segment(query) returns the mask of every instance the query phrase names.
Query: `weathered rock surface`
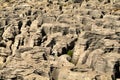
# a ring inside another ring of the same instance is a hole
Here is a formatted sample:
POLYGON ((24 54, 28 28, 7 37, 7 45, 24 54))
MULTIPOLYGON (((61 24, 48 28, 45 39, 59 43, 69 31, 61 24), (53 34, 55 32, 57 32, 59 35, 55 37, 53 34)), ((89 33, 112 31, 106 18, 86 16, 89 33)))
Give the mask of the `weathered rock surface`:
POLYGON ((13 0, 1 0, 0 3, 0 80, 115 80, 120 78, 120 38, 120 0, 21 0, 17 1, 13 0))

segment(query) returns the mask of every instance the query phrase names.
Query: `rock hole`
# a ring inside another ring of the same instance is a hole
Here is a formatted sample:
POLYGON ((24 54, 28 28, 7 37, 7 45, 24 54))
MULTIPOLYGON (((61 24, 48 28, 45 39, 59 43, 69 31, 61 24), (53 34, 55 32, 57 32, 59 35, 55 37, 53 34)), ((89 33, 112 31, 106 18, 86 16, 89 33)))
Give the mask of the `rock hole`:
POLYGON ((8 40, 10 40, 14 42, 14 38, 8 38, 8 40))
POLYGON ((45 53, 41 56, 43 56, 44 60, 47 60, 47 55, 45 53))
POLYGON ((51 52, 50 55, 55 56, 57 54, 55 52, 51 52))
POLYGON ((26 12, 25 13, 26 16, 30 16, 32 12, 33 11, 29 10, 26 12))
POLYGON ((28 26, 30 26, 32 22, 30 21, 32 20, 28 20, 26 24, 28 26))
POLYGON ((28 14, 26 15, 31 15, 32 11, 30 10, 28 10, 28 14))
POLYGON ((55 80, 53 77, 52 80, 55 80))
POLYGON ((112 1, 108 0, 103 3, 105 4, 110 3, 112 1))
POLYGON ((39 39, 35 39, 34 42, 34 46, 40 46, 41 44, 41 38, 37 38, 39 39))
POLYGON ((103 18, 103 15, 101 15, 100 18, 103 18))
POLYGON ((50 0, 46 1, 50 4, 52 4, 54 3, 50 0))
POLYGON ((20 30, 23 24, 22 20, 21 22, 20 20, 18 23, 18 29, 20 30))
POLYGON ((120 16, 118 19, 119 22, 120 18, 120 16))
POLYGON ((105 48, 104 51, 104 53, 109 53, 113 51, 115 49, 113 48, 105 48))
POLYGON ((118 52, 120 55, 120 48, 118 48, 118 52))
POLYGON ((47 7, 51 6, 49 5, 51 4, 47 4, 47 7))
POLYGON ((74 40, 68 45, 67 44, 67 48, 63 47, 62 50, 62 54, 66 54, 70 56, 71 58, 73 54, 73 48, 74 50, 75 42, 78 40, 76 39, 74 40))
POLYGON ((52 64, 50 67, 50 72, 52 72, 53 71, 55 67, 54 68, 52 64))
POLYGON ((5 24, 5 25, 9 25, 8 24, 9 19, 6 19, 5 24))
POLYGON ((71 44, 67 46, 68 50, 72 50, 74 48, 75 44, 75 42, 78 40, 76 39, 74 40, 70 43, 71 44))
POLYGON ((5 77, 2 75, 0 75, 0 80, 5 80, 5 77))
POLYGON ((105 15, 105 12, 104 11, 100 12, 104 15, 105 15))
POLYGON ((120 32, 118 32, 114 33, 118 36, 120 36, 120 32))
POLYGON ((67 50, 64 46, 62 49, 62 53, 65 54, 67 53, 67 50))
POLYGON ((0 42, 0 47, 4 47, 5 49, 6 45, 6 44, 2 42, 0 42))
POLYGON ((112 80, 113 78, 113 80, 117 80, 117 78, 120 78, 120 59, 118 59, 115 63, 113 70, 112 80))
POLYGON ((61 34, 66 35, 69 33, 68 28, 64 28, 63 31, 64 32, 61 34))
POLYGON ((68 2, 68 0, 65 0, 65 2, 68 2))
POLYGON ((94 19, 96 18, 92 16, 93 21, 94 19))
POLYGON ((111 35, 106 35, 105 39, 111 39, 112 38, 111 35))
POLYGON ((46 34, 44 30, 43 29, 41 30, 42 36, 46 36, 46 34))
POLYGON ((6 60, 6 58, 7 58, 6 56, 3 61, 5 64, 6 60))
POLYGON ((59 10, 62 11, 62 6, 59 6, 59 10))

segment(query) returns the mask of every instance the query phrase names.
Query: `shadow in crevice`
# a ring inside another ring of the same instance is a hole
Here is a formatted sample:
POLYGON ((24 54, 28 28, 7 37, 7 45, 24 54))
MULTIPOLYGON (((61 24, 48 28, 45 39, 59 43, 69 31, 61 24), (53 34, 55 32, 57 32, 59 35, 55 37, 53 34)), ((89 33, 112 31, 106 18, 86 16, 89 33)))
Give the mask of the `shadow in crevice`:
MULTIPOLYGON (((68 54, 70 51, 72 57, 74 46, 75 46, 75 42, 78 40, 76 39, 74 40, 68 45, 67 44, 67 48, 63 47, 62 50, 62 54, 68 54)), ((62 56, 60 55, 59 55, 57 56, 62 56)))
POLYGON ((115 80, 120 79, 120 59, 116 61, 114 66, 113 71, 112 80, 115 80))
POLYGON ((20 21, 18 23, 18 29, 21 30, 21 26, 22 28, 23 23, 24 22, 20 21))
POLYGON ((32 22, 31 20, 28 20, 26 24, 26 26, 30 26, 32 22))

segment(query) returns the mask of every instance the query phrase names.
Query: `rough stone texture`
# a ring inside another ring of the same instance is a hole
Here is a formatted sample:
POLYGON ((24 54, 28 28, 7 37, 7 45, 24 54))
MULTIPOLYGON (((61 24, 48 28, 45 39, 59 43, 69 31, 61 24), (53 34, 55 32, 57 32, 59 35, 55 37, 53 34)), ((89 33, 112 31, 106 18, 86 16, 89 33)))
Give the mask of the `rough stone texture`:
POLYGON ((119 71, 120 63, 120 0, 18 0, 0 0, 0 80, 114 80, 114 78, 119 79, 120 69, 119 71))

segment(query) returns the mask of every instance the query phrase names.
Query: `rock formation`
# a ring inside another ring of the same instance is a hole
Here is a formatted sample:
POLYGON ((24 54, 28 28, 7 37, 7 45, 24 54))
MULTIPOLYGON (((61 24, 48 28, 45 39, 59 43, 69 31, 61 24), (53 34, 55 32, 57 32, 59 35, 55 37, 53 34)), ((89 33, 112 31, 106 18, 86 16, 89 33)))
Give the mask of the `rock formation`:
POLYGON ((120 69, 119 71, 120 65, 120 0, 18 0, 20 1, 14 0, 1 0, 0 3, 0 80, 115 80, 120 78, 120 69))

